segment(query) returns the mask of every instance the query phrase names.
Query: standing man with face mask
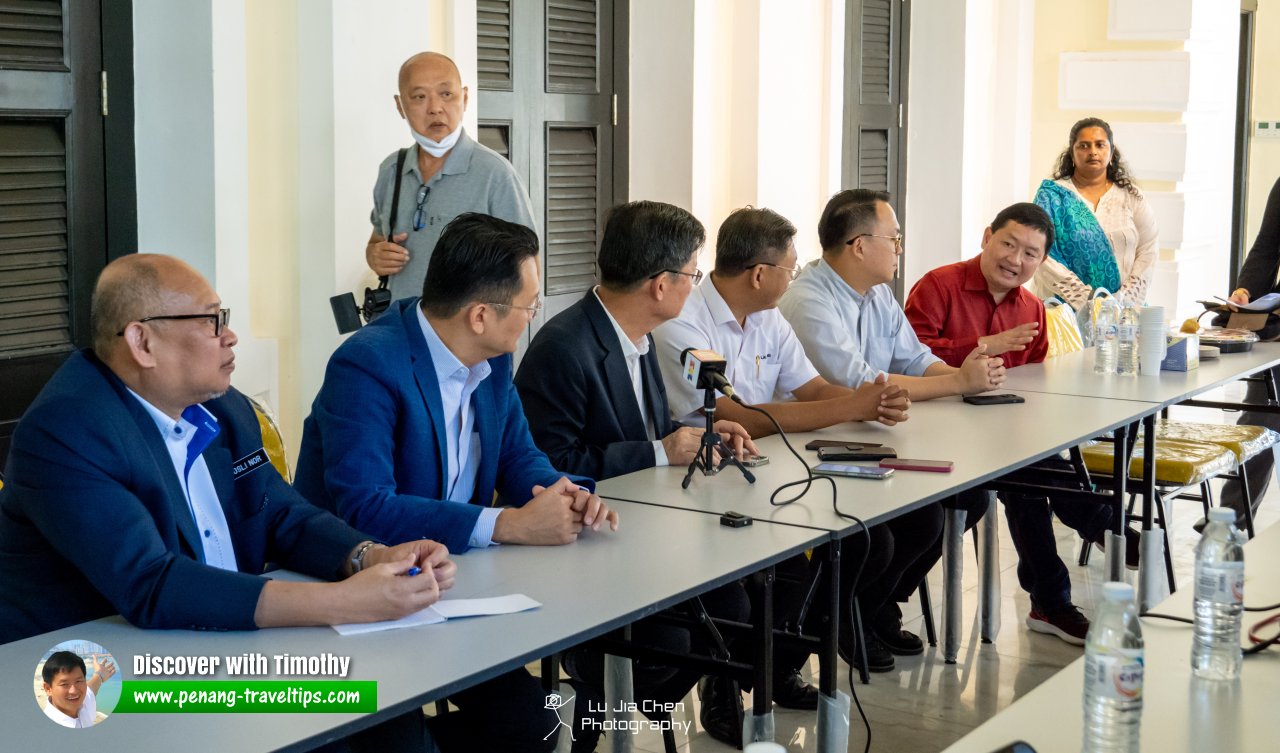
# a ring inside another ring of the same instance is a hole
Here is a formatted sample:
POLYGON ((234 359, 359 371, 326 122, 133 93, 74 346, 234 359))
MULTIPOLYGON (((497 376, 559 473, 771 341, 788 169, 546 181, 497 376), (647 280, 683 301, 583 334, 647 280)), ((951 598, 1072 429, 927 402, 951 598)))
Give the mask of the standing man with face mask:
POLYGON ((468 102, 468 92, 453 61, 440 53, 422 52, 406 60, 399 71, 399 93, 394 98, 398 113, 407 123, 415 145, 393 153, 381 162, 373 193, 372 232, 366 248, 366 263, 379 277, 387 277, 392 300, 420 295, 430 256, 445 226, 460 213, 476 212, 518 223, 536 231, 529 195, 511 164, 502 156, 472 139, 461 125, 468 102), (392 205, 396 204, 395 227, 391 227, 392 205))

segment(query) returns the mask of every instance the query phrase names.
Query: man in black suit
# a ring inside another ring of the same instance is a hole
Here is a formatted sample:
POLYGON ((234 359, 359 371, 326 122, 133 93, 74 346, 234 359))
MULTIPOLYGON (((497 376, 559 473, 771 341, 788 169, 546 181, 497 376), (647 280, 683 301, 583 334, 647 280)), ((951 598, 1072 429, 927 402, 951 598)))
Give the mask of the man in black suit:
MULTIPOLYGON (((541 328, 524 357, 515 380, 536 445, 564 472, 604 479, 655 466, 688 464, 699 450, 701 430, 673 424, 650 333, 656 326, 677 316, 702 274, 697 268, 697 253, 706 239, 701 223, 685 210, 660 202, 642 201, 616 206, 609 215, 598 255, 601 284, 541 328)), ((740 739, 735 698, 722 693, 718 699, 703 697, 703 724, 719 739, 740 739)), ((703 595, 711 615, 743 621, 750 610, 742 588, 736 584, 703 595)), ((677 641, 698 646, 704 632, 657 628, 641 620, 632 635, 664 645, 677 641)), ((731 452, 757 452, 746 430, 735 422, 720 420, 713 425, 731 452)), ((678 692, 681 698, 697 677, 684 671, 659 684, 663 690, 645 689, 637 673, 637 694, 678 692)), ((816 691, 801 682, 798 691, 816 704, 816 691)), ((780 700, 785 695, 784 684, 775 682, 780 700)))

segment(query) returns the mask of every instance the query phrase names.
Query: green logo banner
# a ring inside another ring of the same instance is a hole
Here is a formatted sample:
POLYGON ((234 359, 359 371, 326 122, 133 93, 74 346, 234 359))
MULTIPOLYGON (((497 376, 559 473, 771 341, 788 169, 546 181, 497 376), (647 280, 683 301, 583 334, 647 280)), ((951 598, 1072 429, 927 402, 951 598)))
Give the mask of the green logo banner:
POLYGON ((252 680, 126 680, 122 684, 120 699, 113 713, 370 713, 377 710, 377 681, 326 680, 322 681, 252 680))

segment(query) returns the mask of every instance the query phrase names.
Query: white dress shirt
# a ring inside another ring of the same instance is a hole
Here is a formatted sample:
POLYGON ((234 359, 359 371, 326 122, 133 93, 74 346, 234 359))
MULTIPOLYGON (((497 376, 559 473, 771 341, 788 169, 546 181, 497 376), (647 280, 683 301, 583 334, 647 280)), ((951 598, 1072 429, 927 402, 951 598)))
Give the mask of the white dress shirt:
POLYGON ((779 301, 778 308, 790 324, 819 373, 831 383, 855 388, 864 383, 873 381, 882 373, 920 377, 931 364, 942 362, 918 339, 887 284, 876 285, 864 296, 852 288, 822 258, 807 265, 779 301))
POLYGON ((71 717, 56 708, 51 700, 47 700, 44 710, 46 716, 61 726, 72 728, 89 728, 94 726, 96 718, 96 698, 92 690, 86 686, 86 693, 84 701, 76 717, 71 717))
POLYGON ((758 404, 791 399, 792 392, 818 376, 818 372, 806 355, 792 328, 776 308, 750 313, 741 326, 715 285, 713 274, 692 291, 679 317, 661 325, 652 332, 673 418, 678 423, 700 425, 702 421, 703 393, 682 377, 681 353, 687 348, 706 348, 726 357, 726 377, 745 403, 758 404))
MULTIPOLYGON (((472 401, 474 390, 492 372, 488 362, 484 360, 469 369, 449 350, 432 327, 419 306, 417 310, 417 317, 431 356, 439 385, 445 420, 447 475, 445 498, 450 501, 468 503, 473 495, 481 456, 480 438, 475 428, 475 417, 472 401)), ((470 547, 486 547, 493 543, 492 534, 501 508, 487 507, 482 510, 471 535, 470 547)))
POLYGON ((136 393, 130 390, 154 421, 163 439, 186 499, 202 543, 204 564, 230 571, 238 571, 234 549, 226 518, 206 463, 202 453, 218 432, 217 419, 201 405, 197 404, 186 408, 177 422, 136 393), (198 434, 204 446, 191 446, 198 434), (196 456, 190 459, 189 452, 196 456))
POLYGON ((649 353, 649 339, 648 334, 637 341, 630 340, 599 297, 598 286, 592 290, 614 329, 620 343, 639 410, 644 422, 647 438, 653 442, 656 468, 669 465, 669 461, 660 437, 656 437, 652 417, 646 406, 640 359, 649 353))

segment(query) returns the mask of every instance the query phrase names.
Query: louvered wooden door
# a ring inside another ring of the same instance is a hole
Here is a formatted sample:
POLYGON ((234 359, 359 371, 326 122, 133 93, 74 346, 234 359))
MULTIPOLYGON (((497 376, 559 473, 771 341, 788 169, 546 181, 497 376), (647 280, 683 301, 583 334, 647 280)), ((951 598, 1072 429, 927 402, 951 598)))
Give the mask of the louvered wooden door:
POLYGON ((595 257, 604 213, 614 202, 613 172, 614 14, 618 11, 611 0, 477 0, 480 141, 508 156, 527 183, 544 247, 543 281, 546 304, 533 329, 578 299, 595 284, 595 257))
MULTIPOLYGON (((901 223, 903 217, 906 109, 905 104, 908 6, 904 0, 851 0, 847 6, 846 84, 843 182, 845 188, 865 188, 889 192, 901 223)), ((895 293, 902 300, 903 281, 900 276, 895 282, 895 293)))
POLYGON ((0 463, 7 454, 10 436, 22 413, 71 350, 90 343, 88 314, 92 286, 107 257, 105 226, 102 117, 100 111, 101 31, 98 0, 0 0, 0 463))

